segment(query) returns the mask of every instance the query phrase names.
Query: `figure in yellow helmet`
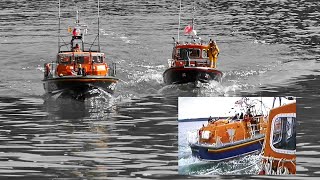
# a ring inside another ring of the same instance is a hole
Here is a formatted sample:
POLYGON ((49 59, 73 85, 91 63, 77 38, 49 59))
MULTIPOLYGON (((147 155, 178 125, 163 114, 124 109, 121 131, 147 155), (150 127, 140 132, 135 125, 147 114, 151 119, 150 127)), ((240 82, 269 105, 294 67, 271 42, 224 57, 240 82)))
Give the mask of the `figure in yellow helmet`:
POLYGON ((81 52, 79 44, 76 44, 76 45, 73 50, 75 51, 73 52, 81 52))
POLYGON ((219 52, 219 49, 215 41, 214 41, 210 39, 209 43, 207 47, 207 51, 210 63, 210 67, 213 68, 217 67, 216 66, 217 61, 219 52))

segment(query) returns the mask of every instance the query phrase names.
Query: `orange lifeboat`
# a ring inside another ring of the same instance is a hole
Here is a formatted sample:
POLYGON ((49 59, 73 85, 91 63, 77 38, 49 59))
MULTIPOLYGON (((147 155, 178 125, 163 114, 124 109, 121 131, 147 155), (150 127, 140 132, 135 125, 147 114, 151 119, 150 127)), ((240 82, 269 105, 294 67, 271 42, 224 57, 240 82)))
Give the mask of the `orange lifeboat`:
MULTIPOLYGON (((208 44, 204 44, 200 37, 197 36, 197 33, 194 29, 194 17, 192 20, 192 25, 185 26, 184 32, 188 37, 192 41, 188 42, 179 42, 179 29, 178 32, 178 41, 174 40, 174 45, 172 53, 172 58, 168 60, 168 67, 163 74, 164 84, 178 84, 193 83, 197 84, 199 82, 203 83, 207 83, 213 80, 220 82, 222 78, 223 73, 217 69, 217 62, 218 58, 219 50, 218 46, 216 42, 210 39, 208 44)), ((180 13, 181 11, 181 1, 180 3, 180 13)), ((180 29, 180 23, 179 26, 180 29)))
MULTIPOLYGON (((55 62, 47 63, 44 66, 44 76, 43 83, 46 93, 53 94, 69 91, 77 94, 81 94, 89 91, 93 89, 100 89, 112 94, 114 92, 118 78, 115 77, 116 73, 116 65, 109 66, 104 53, 100 52, 99 35, 98 36, 98 47, 95 51, 92 48, 94 41, 89 48, 85 47, 84 36, 87 32, 86 25, 80 24, 77 11, 77 16, 76 24, 74 28, 69 28, 69 32, 72 33, 70 44, 63 44, 59 42, 59 49, 56 60, 55 62), (62 48, 68 49, 63 51, 62 48)), ((59 39, 61 38, 59 32, 59 39)), ((60 17, 59 19, 59 25, 60 23, 60 17)))
POLYGON ((208 57, 209 50, 208 49, 209 45, 198 43, 188 43, 182 44, 176 43, 173 49, 173 57, 168 62, 169 68, 165 70, 163 74, 164 82, 167 84, 181 84, 193 82, 193 83, 197 82, 206 83, 213 80, 220 82, 223 75, 221 71, 217 70, 216 65, 216 61, 212 60, 208 57))
POLYGON ((240 113, 243 115, 231 117, 226 119, 216 119, 216 120, 209 118, 208 121, 208 125, 204 126, 198 130, 197 138, 195 142, 188 143, 192 151, 192 155, 201 159, 209 161, 217 161, 226 160, 246 155, 253 153, 258 153, 261 151, 263 142, 264 140, 267 121, 262 114, 255 114, 251 112, 257 112, 253 109, 254 106, 249 105, 245 108, 248 110, 244 113, 240 113))

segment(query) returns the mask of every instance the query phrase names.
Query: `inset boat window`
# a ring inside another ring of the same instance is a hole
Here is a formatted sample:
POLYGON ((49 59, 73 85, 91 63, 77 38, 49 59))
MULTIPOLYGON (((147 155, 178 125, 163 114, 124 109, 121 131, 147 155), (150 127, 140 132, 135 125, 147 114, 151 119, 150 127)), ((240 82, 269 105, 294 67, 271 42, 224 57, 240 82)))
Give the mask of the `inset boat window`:
POLYGON ((103 63, 103 57, 101 56, 93 56, 93 63, 103 63))
POLYGON ((286 116, 288 117, 282 117, 280 116, 276 118, 273 124, 272 144, 276 149, 291 150, 295 150, 296 148, 296 117, 292 117, 286 116))
POLYGON ((273 139, 273 144, 276 144, 280 142, 281 140, 282 135, 282 131, 281 126, 282 128, 282 123, 281 118, 277 118, 274 123, 273 139))

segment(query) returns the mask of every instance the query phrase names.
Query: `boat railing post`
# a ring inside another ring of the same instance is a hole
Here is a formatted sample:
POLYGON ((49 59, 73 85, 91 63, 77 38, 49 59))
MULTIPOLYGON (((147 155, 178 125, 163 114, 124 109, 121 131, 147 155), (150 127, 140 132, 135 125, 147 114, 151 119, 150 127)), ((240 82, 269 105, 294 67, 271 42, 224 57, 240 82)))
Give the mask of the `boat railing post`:
MULTIPOLYGON (((243 132, 244 135, 243 140, 247 139, 246 138, 246 130, 245 126, 243 126, 244 134, 243 132)), ((245 122, 244 122, 245 124, 247 123, 245 122)))
MULTIPOLYGON (((214 137, 218 137, 217 136, 217 132, 216 134, 217 130, 215 130, 214 135, 215 133, 214 137)), ((217 146, 217 138, 216 139, 215 145, 217 146)))
POLYGON ((113 76, 116 76, 116 63, 113 62, 112 64, 113 66, 113 76))
POLYGON ((51 74, 53 78, 54 76, 54 71, 53 68, 54 70, 53 65, 53 60, 51 63, 51 74))
POLYGON ((174 60, 172 59, 168 59, 168 67, 172 67, 174 65, 172 65, 174 60))

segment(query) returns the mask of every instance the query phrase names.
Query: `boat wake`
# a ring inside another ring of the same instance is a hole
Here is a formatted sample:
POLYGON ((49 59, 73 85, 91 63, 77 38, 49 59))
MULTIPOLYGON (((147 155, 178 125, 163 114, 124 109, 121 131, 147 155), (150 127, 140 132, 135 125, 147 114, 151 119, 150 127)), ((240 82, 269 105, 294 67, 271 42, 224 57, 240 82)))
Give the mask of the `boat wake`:
POLYGON ((162 79, 162 75, 159 71, 158 69, 162 68, 161 66, 151 67, 144 65, 143 65, 141 70, 134 72, 136 73, 128 72, 124 72, 128 74, 128 78, 120 83, 118 85, 118 89, 121 89, 121 99, 125 99, 124 100, 128 99, 137 98, 145 96, 152 94, 158 94, 158 90, 163 87, 162 86, 163 82, 162 79), (147 70, 142 70, 145 69, 147 70))
POLYGON ((227 84, 214 81, 210 81, 209 83, 200 83, 194 84, 196 83, 179 84, 169 85, 165 86, 158 91, 158 93, 168 95, 172 95, 176 94, 179 96, 230 96, 237 93, 237 92, 241 90, 239 85, 232 83, 227 84))
POLYGON ((48 101, 56 101, 60 99, 72 99, 80 101, 84 101, 87 99, 95 97, 105 99, 111 99, 114 97, 109 93, 107 92, 102 89, 98 88, 93 88, 86 91, 81 92, 81 93, 70 90, 66 90, 58 92, 59 93, 51 94, 47 93, 44 95, 44 99, 48 101))
POLYGON ((253 175, 258 174, 261 160, 261 157, 258 155, 250 155, 248 156, 240 157, 236 159, 229 161, 214 162, 206 161, 202 161, 195 157, 191 156, 188 158, 183 158, 179 159, 179 174, 188 175, 242 175, 246 174, 250 175, 251 174, 253 175))

